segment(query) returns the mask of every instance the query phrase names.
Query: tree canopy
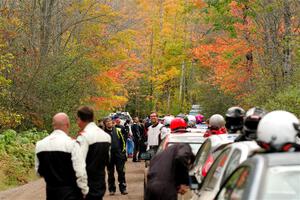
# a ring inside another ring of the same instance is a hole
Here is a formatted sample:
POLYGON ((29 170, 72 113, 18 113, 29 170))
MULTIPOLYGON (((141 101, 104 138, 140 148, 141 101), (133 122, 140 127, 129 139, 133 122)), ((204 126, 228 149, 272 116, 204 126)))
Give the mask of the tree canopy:
POLYGON ((127 110, 133 115, 146 116, 153 109, 165 114, 187 112, 192 104, 202 104, 204 114, 223 113, 229 106, 238 105, 247 108, 259 106, 269 109, 284 109, 294 112, 300 117, 299 96, 300 33, 299 24, 300 6, 298 0, 112 0, 23 0, 1 0, 0 6, 0 128, 12 127, 27 128, 34 127, 49 128, 51 118, 55 112, 65 112, 73 115, 79 105, 86 104, 95 107, 97 117, 101 117, 112 111, 119 110, 127 110))

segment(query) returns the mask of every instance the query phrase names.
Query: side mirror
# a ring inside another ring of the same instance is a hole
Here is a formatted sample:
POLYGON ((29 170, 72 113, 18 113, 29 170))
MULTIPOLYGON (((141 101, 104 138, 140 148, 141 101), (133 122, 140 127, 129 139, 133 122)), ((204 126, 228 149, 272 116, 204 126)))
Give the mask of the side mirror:
POLYGON ((200 189, 200 185, 195 176, 196 175, 189 175, 189 185, 191 190, 199 190, 200 189))
POLYGON ((141 160, 151 160, 152 154, 149 152, 145 152, 141 154, 141 160))

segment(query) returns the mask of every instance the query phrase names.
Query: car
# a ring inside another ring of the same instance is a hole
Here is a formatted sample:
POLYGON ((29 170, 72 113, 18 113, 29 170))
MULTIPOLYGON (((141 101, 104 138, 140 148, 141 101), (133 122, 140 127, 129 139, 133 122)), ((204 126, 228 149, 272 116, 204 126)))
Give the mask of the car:
POLYGON ((200 110, 190 110, 189 113, 189 115, 195 116, 199 114, 200 112, 200 110))
POLYGON ((192 105, 192 109, 200 109, 202 107, 199 105, 194 105, 196 104, 192 105))
MULTIPOLYGON (((157 152, 158 153, 162 152, 164 150, 168 147, 175 144, 180 143, 187 143, 191 146, 193 154, 196 155, 196 154, 200 148, 203 143, 205 139, 202 132, 201 133, 197 132, 189 132, 185 133, 172 133, 168 135, 167 136, 161 143, 161 144, 157 152)), ((188 192, 183 195, 178 194, 178 199, 189 199, 192 197, 192 193, 190 192, 188 192)))
POLYGON ((246 141, 244 142, 232 143, 227 145, 218 156, 213 163, 208 172, 202 183, 199 185, 199 189, 194 191, 193 200, 207 200, 214 199, 218 192, 222 184, 231 173, 244 161, 251 155, 255 152, 261 149, 255 141, 246 141))
POLYGON ((131 122, 132 122, 132 118, 129 113, 130 112, 123 112, 117 111, 119 112, 111 113, 110 112, 109 117, 113 119, 118 118, 116 117, 120 118, 121 122, 121 125, 124 125, 127 119, 128 120, 131 122))
MULTIPOLYGON (((143 153, 141 157, 142 157, 142 160, 145 160, 144 179, 144 193, 145 195, 145 190, 147 186, 147 176, 149 169, 149 161, 150 159, 157 154, 161 153, 163 151, 168 147, 175 144, 184 143, 188 143, 191 147, 192 151, 195 155, 201 146, 205 139, 201 133, 192 133, 189 132, 185 133, 173 133, 169 134, 162 140, 158 149, 155 155, 153 151, 147 153, 143 153)), ((180 199, 188 199, 191 197, 191 193, 188 193, 184 195, 181 195, 180 199)))
POLYGON ((200 105, 192 105, 192 107, 189 113, 189 115, 193 115, 194 116, 198 115, 201 111, 202 113, 202 109, 200 105))
POLYGON ((241 164, 229 177, 222 186, 215 199, 218 200, 241 200, 239 199, 248 200, 256 199, 263 200, 280 200, 284 199, 293 200, 300 200, 300 159, 298 159, 300 156, 300 152, 281 152, 279 153, 260 153, 253 156, 241 164))
POLYGON ((196 133, 204 135, 205 132, 207 131, 208 127, 206 124, 204 125, 200 127, 200 126, 193 128, 187 128, 187 131, 192 133, 196 133))
POLYGON ((187 143, 191 146, 193 154, 195 155, 200 148, 205 139, 202 133, 197 133, 188 132, 184 133, 172 133, 167 135, 162 141, 157 151, 157 153, 159 153, 166 149, 167 147, 177 143, 187 143))
POLYGON ((208 129, 208 125, 205 123, 198 123, 200 124, 196 124, 196 128, 199 129, 205 130, 204 131, 204 132, 208 129))
POLYGON ((196 157, 192 168, 189 173, 190 175, 194 175, 198 183, 200 184, 210 167, 213 162, 214 158, 216 158, 220 149, 222 148, 218 148, 225 144, 231 143, 232 141, 227 139, 227 135, 224 134, 220 135, 215 135, 207 138, 201 146, 196 155, 196 157))

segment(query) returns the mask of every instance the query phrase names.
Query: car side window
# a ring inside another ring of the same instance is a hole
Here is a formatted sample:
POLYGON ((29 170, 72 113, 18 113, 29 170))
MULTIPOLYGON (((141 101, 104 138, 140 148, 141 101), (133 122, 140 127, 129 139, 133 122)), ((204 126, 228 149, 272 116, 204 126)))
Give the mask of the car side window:
POLYGON ((227 166, 225 170, 224 174, 222 178, 222 183, 224 183, 224 182, 227 178, 238 166, 240 161, 241 155, 241 151, 240 149, 236 149, 232 154, 227 166))
POLYGON ((211 143, 212 142, 208 141, 201 147, 200 146, 201 150, 200 148, 199 153, 197 160, 195 161, 196 165, 197 166, 201 164, 204 164, 209 153, 211 148, 211 143))
POLYGON ((225 182, 225 185, 221 188, 219 193, 216 199, 219 200, 228 200, 233 199, 238 200, 242 200, 244 192, 246 188, 247 179, 248 180, 249 180, 248 175, 249 177, 250 169, 247 167, 241 167, 231 175, 229 179, 225 182))
POLYGON ((211 190, 214 188, 222 173, 222 171, 226 162, 227 159, 230 152, 230 148, 228 148, 219 155, 217 159, 213 164, 210 169, 204 182, 203 188, 210 190, 211 190))

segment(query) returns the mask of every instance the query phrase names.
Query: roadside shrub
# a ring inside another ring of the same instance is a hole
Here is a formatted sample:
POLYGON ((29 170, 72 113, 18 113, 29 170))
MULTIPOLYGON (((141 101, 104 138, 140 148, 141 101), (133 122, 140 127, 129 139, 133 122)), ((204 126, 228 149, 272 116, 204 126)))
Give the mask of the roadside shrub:
POLYGON ((300 87, 292 86, 279 93, 274 97, 276 98, 271 99, 266 103, 264 107, 269 110, 285 110, 291 112, 295 114, 299 117, 300 115, 300 92, 299 88, 300 87))
POLYGON ((9 186, 12 185, 18 185, 22 184, 27 183, 29 179, 28 174, 32 170, 34 166, 35 152, 35 145, 37 141, 43 138, 48 135, 46 131, 38 131, 35 129, 30 130, 18 133, 13 130, 9 129, 4 131, 0 134, 0 154, 1 158, 0 162, 1 170, 5 176, 3 180, 1 180, 4 184, 9 186))

